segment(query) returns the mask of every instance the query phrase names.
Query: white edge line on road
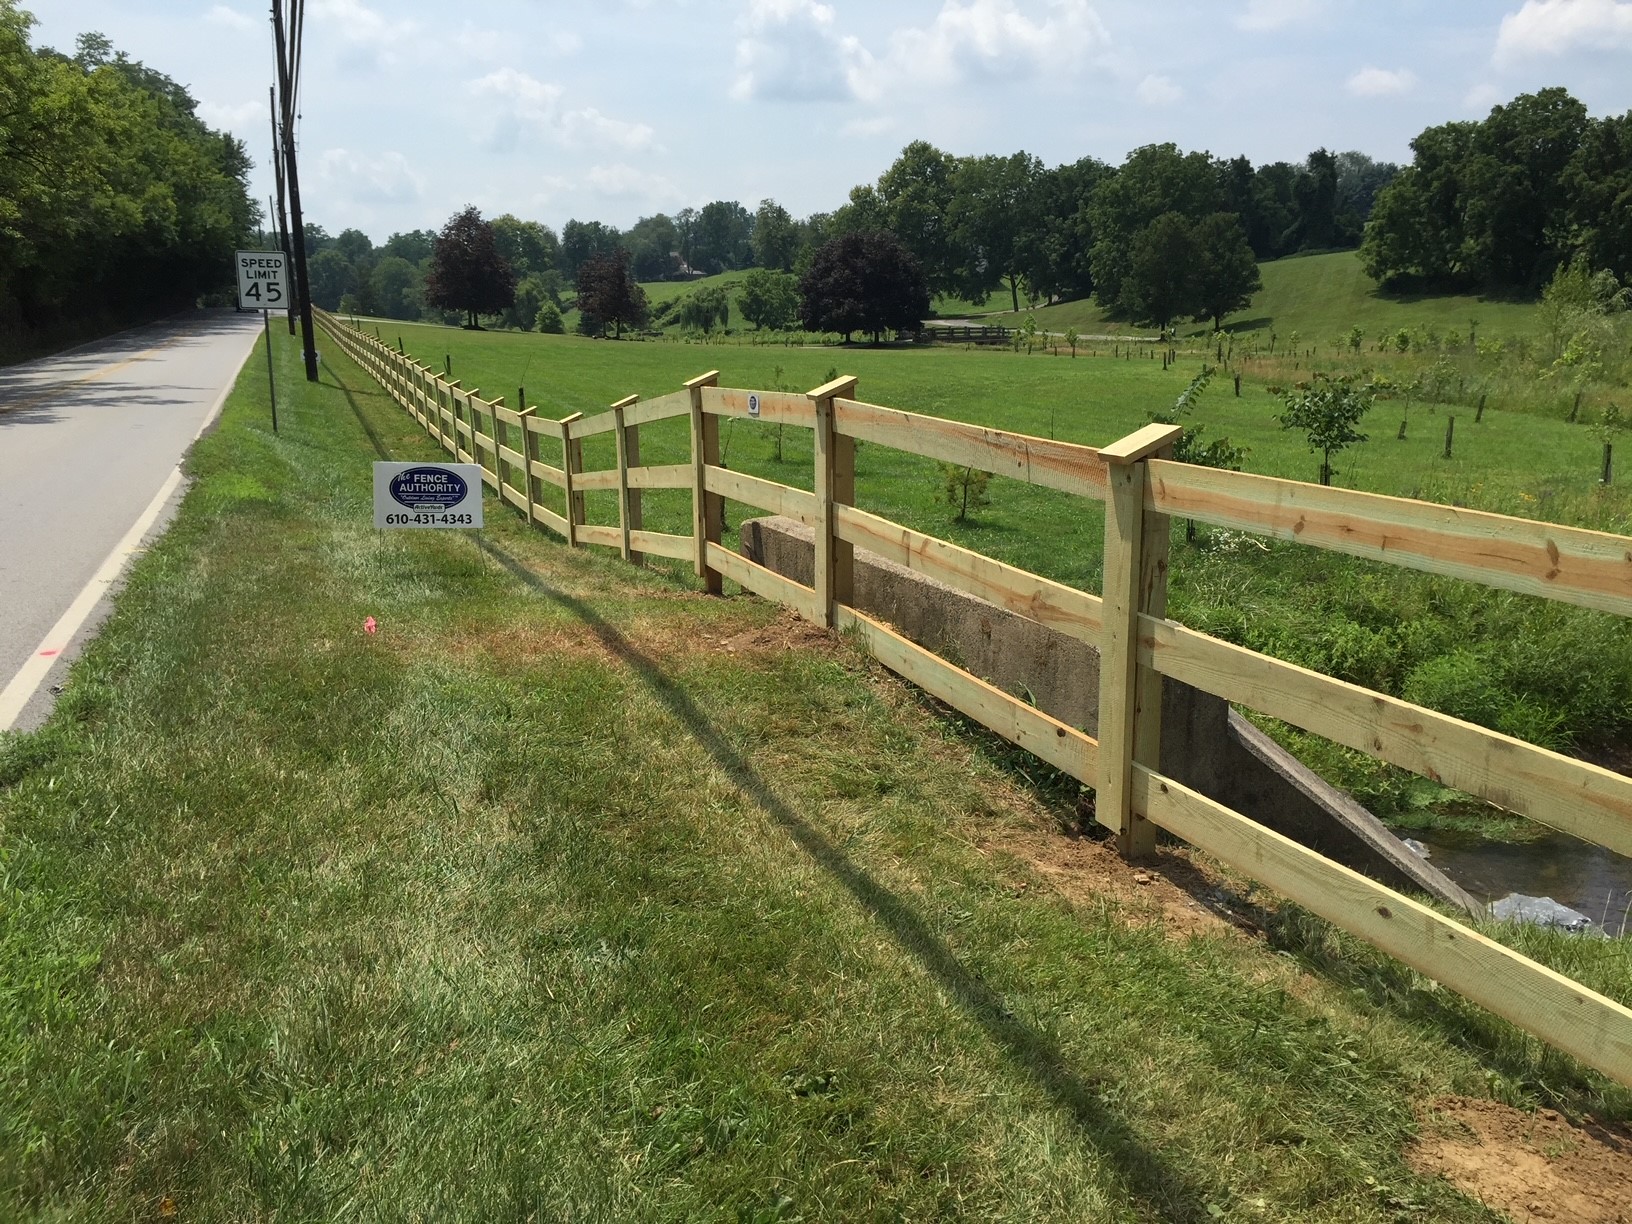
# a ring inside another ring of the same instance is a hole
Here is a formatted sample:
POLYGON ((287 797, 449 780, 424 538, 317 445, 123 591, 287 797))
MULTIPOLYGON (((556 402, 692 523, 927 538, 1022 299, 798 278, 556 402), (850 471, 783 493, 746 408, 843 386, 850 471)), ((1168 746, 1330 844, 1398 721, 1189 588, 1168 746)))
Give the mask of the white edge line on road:
POLYGON ((182 465, 192 446, 216 420, 255 346, 252 342, 177 464, 155 496, 9 683, 0 692, 0 732, 10 730, 84 623, 121 575, 144 538, 184 478, 182 465))

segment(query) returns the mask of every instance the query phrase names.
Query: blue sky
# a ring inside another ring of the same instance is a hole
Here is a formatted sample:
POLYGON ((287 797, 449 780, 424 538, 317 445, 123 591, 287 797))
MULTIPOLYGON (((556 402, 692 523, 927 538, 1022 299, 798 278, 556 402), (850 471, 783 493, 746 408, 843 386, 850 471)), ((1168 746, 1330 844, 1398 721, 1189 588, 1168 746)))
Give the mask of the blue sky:
MULTIPOLYGON (((796 215, 836 208, 853 185, 874 180, 909 140, 924 138, 956 154, 1032 152, 1051 165, 1091 155, 1116 163, 1134 146, 1159 141, 1262 161, 1297 160, 1319 146, 1408 162, 1410 139, 1429 124, 1481 115, 1519 92, 1563 84, 1598 114, 1632 111, 1632 0, 871 0, 471 0, 459 6, 422 0, 309 0, 300 162, 307 217, 332 232, 355 225, 379 241, 395 230, 437 227, 466 203, 559 226, 572 216, 627 226, 639 216, 722 199, 778 199, 796 215)), ((258 161, 256 195, 269 195, 267 93, 272 71, 269 5, 240 0, 22 0, 39 20, 34 42, 69 50, 79 32, 101 30, 121 49, 189 86, 207 120, 244 138, 258 161)))

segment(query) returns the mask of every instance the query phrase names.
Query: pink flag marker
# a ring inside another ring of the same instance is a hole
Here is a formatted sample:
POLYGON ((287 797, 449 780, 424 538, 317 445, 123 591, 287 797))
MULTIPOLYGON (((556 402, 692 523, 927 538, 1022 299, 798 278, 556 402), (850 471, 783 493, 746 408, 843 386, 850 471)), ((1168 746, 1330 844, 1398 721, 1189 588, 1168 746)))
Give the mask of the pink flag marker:
POLYGON ((378 627, 376 619, 371 615, 364 620, 363 627, 366 632, 371 635, 376 633, 378 627))

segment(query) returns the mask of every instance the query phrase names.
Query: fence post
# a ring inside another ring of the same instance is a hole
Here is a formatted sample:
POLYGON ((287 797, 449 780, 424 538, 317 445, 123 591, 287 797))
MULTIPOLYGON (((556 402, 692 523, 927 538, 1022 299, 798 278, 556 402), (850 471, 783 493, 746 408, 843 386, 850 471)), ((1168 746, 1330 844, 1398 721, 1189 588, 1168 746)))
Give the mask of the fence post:
POLYGON ((1156 827, 1130 806, 1133 761, 1154 768, 1159 764, 1161 699, 1160 675, 1138 664, 1138 618, 1141 613, 1165 616, 1170 519, 1165 515, 1146 512, 1144 504, 1149 457, 1168 458, 1183 431, 1181 426, 1151 424, 1099 451, 1108 468, 1102 591, 1103 598, 1098 731, 1100 774, 1096 797, 1096 819, 1116 830, 1119 852, 1126 858, 1146 857, 1154 851, 1156 827))
POLYGON ((463 421, 460 410, 459 393, 463 380, 453 380, 447 383, 450 414, 452 418, 451 449, 454 462, 464 462, 465 456, 461 449, 461 440, 459 426, 463 421))
POLYGON ((628 452, 628 440, 624 417, 625 409, 639 401, 639 395, 631 395, 611 405, 614 421, 614 437, 618 479, 618 504, 621 541, 620 546, 621 556, 625 561, 640 565, 641 561, 631 550, 631 531, 635 526, 631 506, 631 492, 628 481, 628 472, 631 462, 628 452))
POLYGON ((532 465, 536 456, 535 433, 529 427, 529 419, 536 410, 536 407, 521 407, 518 413, 520 419, 520 445, 522 481, 518 489, 525 499, 525 517, 530 525, 536 522, 533 507, 541 502, 541 487, 535 483, 532 465))
POLYGON ((706 467, 719 464, 719 432, 717 416, 703 412, 703 389, 718 384, 719 372, 714 369, 683 384, 690 394, 691 442, 693 469, 693 529, 695 548, 695 574, 703 581, 706 594, 720 594, 723 588, 721 574, 708 566, 708 544, 720 542, 723 518, 723 498, 706 490, 706 467))
POLYGON ((813 582, 816 606, 824 627, 834 627, 836 606, 853 601, 853 544, 839 540, 835 534, 834 503, 849 504, 854 502, 854 439, 836 432, 834 402, 837 397, 852 397, 857 385, 856 376, 843 376, 807 393, 815 407, 814 456, 814 488, 818 506, 819 522, 814 537, 813 582))
MULTIPOLYGON (((486 417, 490 426, 491 455, 494 463, 493 470, 495 485, 502 502, 503 472, 503 461, 499 453, 501 442, 501 423, 498 416, 498 408, 505 406, 505 400, 502 396, 487 405, 486 417)), ((482 453, 478 446, 476 453, 477 460, 481 463, 482 453)))
POLYGON ((582 441, 571 437, 570 425, 583 417, 580 411, 562 419, 560 423, 562 432, 565 505, 567 524, 567 540, 569 547, 578 548, 577 527, 585 518, 583 493, 574 488, 574 476, 582 468, 582 441))

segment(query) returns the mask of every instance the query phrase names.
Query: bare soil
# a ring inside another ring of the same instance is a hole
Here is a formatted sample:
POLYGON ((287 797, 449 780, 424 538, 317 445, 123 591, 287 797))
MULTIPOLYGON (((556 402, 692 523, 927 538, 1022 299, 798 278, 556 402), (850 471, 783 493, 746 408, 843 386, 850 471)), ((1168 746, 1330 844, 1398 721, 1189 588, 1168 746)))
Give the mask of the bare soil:
POLYGON ((1578 1224, 1632 1224, 1632 1132, 1587 1121, 1577 1125, 1549 1108, 1530 1113, 1493 1101, 1448 1096, 1425 1107, 1421 1137, 1406 1156, 1418 1173, 1443 1176, 1466 1195, 1507 1214, 1517 1224, 1533 1221, 1569 1221, 1578 1224))

